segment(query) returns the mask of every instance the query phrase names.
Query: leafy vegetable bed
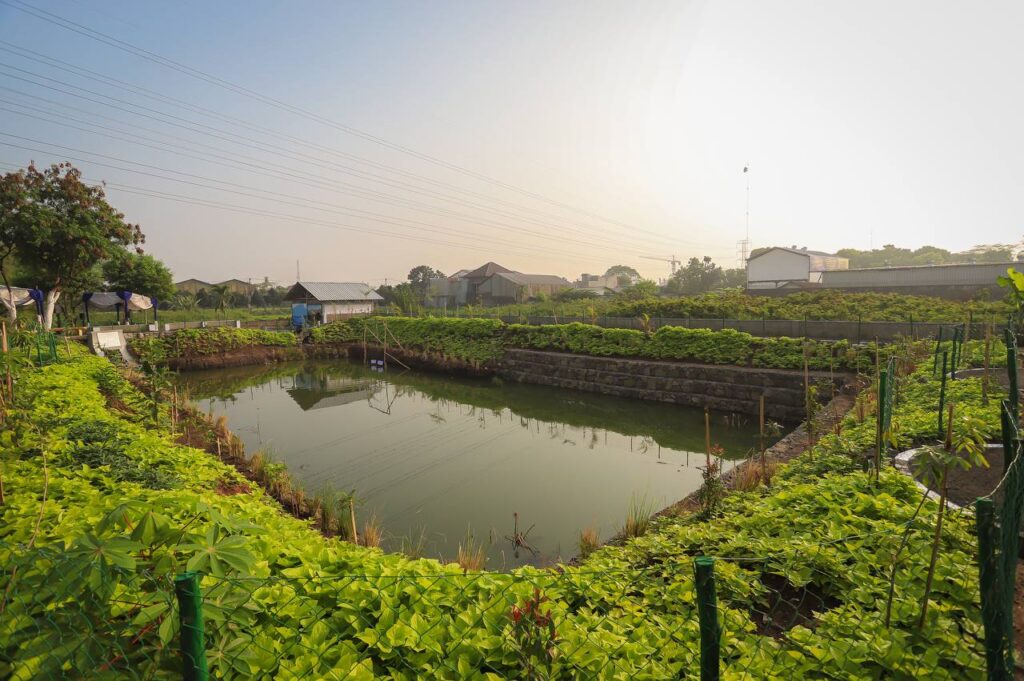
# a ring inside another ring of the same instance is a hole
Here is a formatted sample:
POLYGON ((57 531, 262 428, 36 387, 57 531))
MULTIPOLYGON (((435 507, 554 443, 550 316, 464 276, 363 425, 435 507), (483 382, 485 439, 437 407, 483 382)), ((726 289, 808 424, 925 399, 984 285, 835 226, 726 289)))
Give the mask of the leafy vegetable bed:
MULTIPOLYGON (((607 328, 579 323, 537 326, 509 324, 490 319, 378 317, 343 320, 312 329, 313 338, 317 343, 384 340, 469 361, 484 362, 499 359, 507 347, 560 351, 605 356, 633 357, 662 360, 676 360, 715 364, 792 369, 803 369, 805 340, 789 338, 763 338, 737 331, 662 327, 651 333, 636 330, 607 328)), ((865 371, 874 365, 874 345, 853 346, 846 341, 806 341, 810 369, 846 371, 865 371)), ((980 342, 970 342, 964 350, 966 359, 981 355, 980 342)), ((992 350, 993 357, 1000 357, 1002 350, 992 350)), ((882 347, 882 359, 891 351, 882 347)))
POLYGON ((896 321, 959 323, 967 320, 969 314, 973 314, 976 321, 991 319, 1003 320, 1012 309, 1005 300, 954 301, 936 297, 907 295, 899 293, 849 292, 834 290, 793 293, 781 297, 749 295, 740 290, 725 290, 692 296, 629 298, 629 293, 611 297, 568 302, 552 301, 483 309, 485 313, 502 315, 581 316, 637 317, 646 314, 652 317, 675 317, 747 319, 836 320, 896 321))
POLYGON ((216 354, 254 345, 273 346, 293 346, 297 344, 296 335, 291 332, 267 331, 256 329, 244 329, 228 327, 217 327, 205 329, 183 329, 168 335, 143 337, 132 339, 129 345, 134 354, 144 360, 159 361, 169 358, 186 357, 216 354))
MULTIPOLYGON (((466 573, 457 566, 381 552, 326 538, 282 511, 264 492, 248 489, 236 471, 203 452, 175 444, 166 431, 147 425, 146 401, 102 358, 83 357, 20 375, 16 406, 0 436, 6 497, 0 523, 0 677, 180 678, 172 576, 187 568, 201 572, 211 678, 514 679, 530 671, 556 678, 654 679, 699 677, 699 643, 692 560, 697 554, 716 556, 724 678, 984 678, 974 543, 968 518, 952 516, 943 537, 932 607, 922 630, 916 624, 936 506, 928 501, 915 517, 919 494, 911 481, 887 469, 876 486, 847 454, 873 443, 873 419, 847 416, 841 436, 833 434, 776 476, 771 488, 730 494, 714 519, 662 518, 648 534, 620 547, 603 547, 579 566, 557 571, 524 568, 511 574, 466 573), (905 528, 910 541, 897 566, 892 627, 883 624, 888 577, 905 528), (815 595, 795 626, 778 618, 784 596, 815 595), (107 407, 113 400, 124 407, 116 416, 107 407)), ((928 366, 913 374, 900 398, 895 419, 905 442, 932 438, 937 390, 928 366)), ((976 379, 952 383, 949 397, 990 424, 997 422, 995 407, 981 407, 976 379)))

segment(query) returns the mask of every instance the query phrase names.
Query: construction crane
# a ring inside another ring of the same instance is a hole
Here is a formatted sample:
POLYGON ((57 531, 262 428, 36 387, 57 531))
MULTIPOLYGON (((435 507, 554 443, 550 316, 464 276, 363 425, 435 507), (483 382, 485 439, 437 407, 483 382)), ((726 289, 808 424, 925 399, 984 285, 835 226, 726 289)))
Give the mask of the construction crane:
POLYGON ((678 267, 682 262, 673 255, 667 257, 643 256, 638 256, 646 259, 656 260, 670 263, 672 276, 676 273, 678 267))

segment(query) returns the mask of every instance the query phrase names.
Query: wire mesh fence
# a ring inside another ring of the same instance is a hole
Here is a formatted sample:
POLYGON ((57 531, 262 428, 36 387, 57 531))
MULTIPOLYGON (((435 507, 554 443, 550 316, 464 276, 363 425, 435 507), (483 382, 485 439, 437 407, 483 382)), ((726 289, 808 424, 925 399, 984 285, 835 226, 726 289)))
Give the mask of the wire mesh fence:
MULTIPOLYGON (((16 679, 58 678, 497 679, 647 679, 878 678, 891 674, 904 678, 971 678, 983 674, 984 646, 977 612, 970 607, 938 609, 924 633, 915 632, 919 594, 895 590, 890 624, 882 621, 891 579, 902 585, 914 578, 910 564, 848 575, 851 556, 860 551, 892 550, 904 534, 898 526, 891 531, 840 537, 811 546, 796 541, 785 551, 769 555, 747 555, 726 551, 714 557, 684 555, 613 569, 525 569, 512 574, 464 571, 453 566, 414 567, 405 573, 313 574, 301 564, 273 575, 249 576, 232 571, 176 574, 134 570, 127 560, 130 550, 30 551, 5 565, 0 660, 0 677, 16 679)), ((977 590, 977 578, 970 575, 950 576, 946 589, 977 590)), ((915 517, 901 527, 927 540, 928 522, 915 517)))

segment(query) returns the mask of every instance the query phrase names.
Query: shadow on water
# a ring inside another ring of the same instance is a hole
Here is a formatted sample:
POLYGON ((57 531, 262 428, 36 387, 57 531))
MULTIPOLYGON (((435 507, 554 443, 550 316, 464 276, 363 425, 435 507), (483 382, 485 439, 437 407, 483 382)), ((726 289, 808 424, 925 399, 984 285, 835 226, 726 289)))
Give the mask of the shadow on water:
MULTIPOLYGON (((177 380, 204 408, 227 416, 232 429, 245 441, 248 451, 269 447, 310 492, 324 486, 356 491, 362 517, 379 519, 386 532, 385 548, 454 559, 460 544, 483 545, 490 569, 551 562, 574 555, 579 531, 590 527, 606 538, 621 528, 630 501, 640 497, 660 509, 699 487, 704 445, 704 413, 698 409, 539 386, 505 383, 497 379, 468 379, 413 372, 380 371, 342 360, 233 368, 184 373, 177 380), (528 528, 527 549, 513 540, 528 528)), ((726 460, 742 458, 756 444, 756 419, 716 412, 712 416, 712 441, 724 448, 726 460)))

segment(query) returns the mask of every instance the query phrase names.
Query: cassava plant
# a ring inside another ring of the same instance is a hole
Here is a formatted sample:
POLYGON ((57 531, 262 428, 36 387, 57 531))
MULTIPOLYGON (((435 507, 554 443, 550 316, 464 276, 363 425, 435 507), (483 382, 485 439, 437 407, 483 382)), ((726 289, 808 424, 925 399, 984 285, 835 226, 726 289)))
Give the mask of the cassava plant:
POLYGON ((940 445, 924 447, 914 460, 916 476, 935 488, 939 495, 939 507, 937 512, 927 573, 918 626, 922 628, 926 620, 931 589, 940 548, 944 516, 948 493, 948 479, 950 471, 956 469, 966 470, 976 466, 988 467, 988 462, 983 453, 988 433, 983 422, 975 417, 965 414, 954 420, 954 405, 950 404, 945 442, 940 445))

